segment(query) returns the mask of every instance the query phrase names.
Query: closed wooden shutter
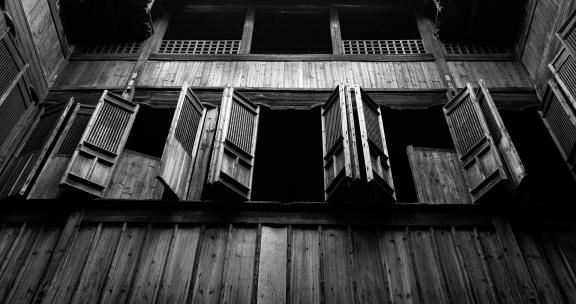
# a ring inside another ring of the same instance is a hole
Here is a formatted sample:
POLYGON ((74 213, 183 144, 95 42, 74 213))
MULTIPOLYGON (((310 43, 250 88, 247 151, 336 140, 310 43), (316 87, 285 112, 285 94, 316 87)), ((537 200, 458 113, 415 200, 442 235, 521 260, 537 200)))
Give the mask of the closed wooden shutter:
POLYGON ((212 189, 222 190, 213 192, 224 197, 235 198, 233 197, 249 200, 251 196, 252 181, 258 125, 259 115, 259 107, 237 92, 232 88, 225 88, 223 96, 218 123, 208 179, 208 183, 212 189))
POLYGON ((39 174, 30 187, 31 189, 28 198, 35 199, 51 199, 59 197, 60 191, 59 182, 62 178, 72 156, 77 147, 95 109, 95 105, 76 104, 72 112, 49 155, 47 160, 39 171, 39 174))
POLYGON ((503 162, 499 154, 495 144, 474 93, 472 87, 468 84, 467 88, 461 89, 444 107, 444 111, 449 128, 458 153, 463 170, 465 180, 473 202, 478 202, 485 196, 497 191, 504 186, 506 186, 507 178, 503 162))
POLYGON ((25 196, 28 192, 30 185, 39 173, 38 170, 46 160, 67 118, 70 113, 73 103, 73 98, 67 103, 62 103, 49 106, 42 110, 20 148, 17 151, 15 155, 10 161, 7 167, 0 176, 0 198, 8 196, 19 195, 25 196))
POLYGON ((185 83, 182 87, 177 105, 163 153, 162 158, 159 176, 159 180, 180 199, 186 199, 190 184, 190 181, 197 152, 206 110, 198 98, 185 83))
POLYGON ((576 56, 576 10, 574 10, 560 29, 558 35, 563 44, 570 52, 572 56, 576 56))
POLYGON ((541 115, 546 126, 551 134, 554 141, 568 165, 571 173, 576 177, 576 115, 574 109, 570 105, 562 91, 554 81, 548 81, 549 85, 544 95, 542 106, 540 110, 541 115))
POLYGON ((356 84, 352 89, 350 96, 353 100, 353 104, 357 110, 361 144, 360 149, 362 154, 363 164, 361 167, 365 172, 367 183, 374 185, 377 190, 379 199, 395 200, 395 195, 393 182, 383 124, 382 117, 379 106, 356 84))
POLYGON ((356 144, 356 140, 353 115, 353 109, 351 103, 351 98, 347 98, 346 94, 350 95, 350 91, 345 85, 340 84, 333 92, 329 98, 324 104, 321 109, 322 133, 323 157, 324 181, 324 191, 326 200, 339 200, 348 197, 350 189, 356 181, 360 180, 360 172, 356 144))
POLYGON ((138 110, 139 106, 105 90, 102 96, 77 148, 74 153, 62 179, 61 184, 69 186, 97 197, 102 197, 111 177, 119 156, 122 151, 138 110))

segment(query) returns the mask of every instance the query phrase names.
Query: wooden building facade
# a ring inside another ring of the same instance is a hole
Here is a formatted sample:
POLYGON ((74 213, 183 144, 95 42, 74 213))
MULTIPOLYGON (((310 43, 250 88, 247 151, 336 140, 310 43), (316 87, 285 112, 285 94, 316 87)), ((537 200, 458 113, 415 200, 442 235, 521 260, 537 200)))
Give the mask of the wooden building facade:
POLYGON ((162 0, 107 1, 5 0, 0 6, 0 303, 571 303, 576 301, 576 75, 576 5, 572 0, 464 1, 450 0, 301 2, 162 0))

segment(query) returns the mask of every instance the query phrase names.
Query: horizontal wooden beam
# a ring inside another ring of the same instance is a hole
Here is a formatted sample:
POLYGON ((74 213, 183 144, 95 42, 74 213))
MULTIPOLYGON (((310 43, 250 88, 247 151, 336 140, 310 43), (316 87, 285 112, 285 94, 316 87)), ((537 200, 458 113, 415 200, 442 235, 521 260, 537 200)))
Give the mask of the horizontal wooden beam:
POLYGON ((239 54, 217 55, 203 55, 181 54, 152 54, 149 60, 164 61, 345 61, 349 62, 353 61, 376 62, 415 62, 420 61, 429 62, 434 61, 433 55, 428 53, 423 54, 393 55, 346 55, 324 54, 239 54))

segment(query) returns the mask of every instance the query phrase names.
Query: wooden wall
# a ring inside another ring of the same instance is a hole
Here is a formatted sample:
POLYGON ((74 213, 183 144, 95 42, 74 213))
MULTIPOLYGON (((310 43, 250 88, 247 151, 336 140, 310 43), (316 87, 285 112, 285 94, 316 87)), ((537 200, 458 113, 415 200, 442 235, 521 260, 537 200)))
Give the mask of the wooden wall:
POLYGON ((483 221, 478 218, 469 222, 454 214, 444 214, 444 221, 433 224, 432 216, 422 216, 411 224, 401 221, 411 216, 383 217, 374 225, 365 223, 361 225, 340 223, 337 217, 301 213, 297 215, 276 214, 277 223, 262 213, 259 220, 253 221, 241 214, 225 219, 213 212, 207 217, 192 211, 182 212, 166 217, 171 212, 147 213, 132 212, 130 216, 124 218, 121 211, 86 211, 84 219, 75 211, 65 226, 45 225, 37 223, 6 223, 0 227, 0 300, 7 303, 300 303, 569 303, 576 298, 575 280, 570 273, 576 258, 574 230, 551 231, 511 230, 506 221, 499 219, 483 221))

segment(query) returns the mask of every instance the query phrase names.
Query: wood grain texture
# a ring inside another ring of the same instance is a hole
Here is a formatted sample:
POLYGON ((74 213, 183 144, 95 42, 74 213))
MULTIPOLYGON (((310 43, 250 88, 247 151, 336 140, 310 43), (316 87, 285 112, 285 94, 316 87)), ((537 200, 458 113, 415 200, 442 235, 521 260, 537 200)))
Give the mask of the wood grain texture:
POLYGON ((72 61, 67 64, 54 84, 52 89, 56 88, 63 89, 61 88, 90 89, 97 88, 102 89, 123 88, 128 81, 135 63, 128 61, 72 61))
POLYGON ((533 86, 531 81, 523 65, 517 62, 492 62, 450 61, 448 66, 453 78, 455 84, 457 88, 464 88, 468 82, 477 84, 480 79, 484 80, 489 88, 531 87, 533 86))
POLYGON ((112 176, 111 181, 103 198, 116 199, 161 199, 164 187, 156 178, 160 165, 160 161, 158 158, 129 150, 124 150, 120 158, 117 166, 112 176))
POLYGON ((258 286, 257 303, 286 303, 287 299, 286 295, 287 281, 287 259, 288 241, 287 228, 279 228, 267 226, 263 226, 261 240, 258 273, 258 286))

